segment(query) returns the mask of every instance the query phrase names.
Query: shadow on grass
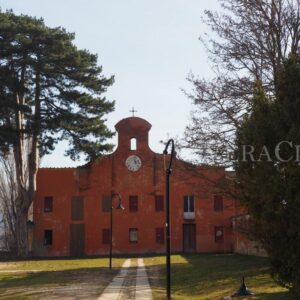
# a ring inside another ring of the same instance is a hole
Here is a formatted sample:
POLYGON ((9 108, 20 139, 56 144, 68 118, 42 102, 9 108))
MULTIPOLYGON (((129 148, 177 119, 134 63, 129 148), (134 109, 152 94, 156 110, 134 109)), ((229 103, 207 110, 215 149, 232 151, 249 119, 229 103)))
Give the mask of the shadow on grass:
POLYGON ((273 293, 260 293, 258 299, 261 300, 295 300, 294 296, 287 292, 275 292, 273 293))
POLYGON ((82 280, 88 280, 94 278, 98 276, 102 278, 106 281, 110 281, 112 277, 113 277, 118 273, 119 269, 114 269, 110 270, 107 268, 79 268, 81 269, 76 269, 61 271, 39 271, 35 272, 25 271, 13 273, 9 272, 0 274, 1 281, 0 282, 0 289, 14 287, 45 285, 65 284, 70 283, 82 282, 82 280))
MULTIPOLYGON (((216 299, 220 299, 224 296, 232 295, 240 286, 242 276, 245 276, 247 286, 257 295, 251 299, 268 300, 285 300, 292 299, 288 292, 282 288, 277 286, 269 276, 269 266, 267 258, 247 256, 232 254, 208 255, 181 255, 187 263, 176 263, 176 258, 172 264, 172 292, 175 299, 185 299, 189 298, 198 299, 207 299, 211 300, 216 299)), ((147 266, 151 285, 156 291, 159 296, 164 292, 165 282, 165 266, 162 264, 154 266, 147 266)))
MULTIPOLYGON (((18 262, 39 261, 63 261, 82 260, 87 259, 91 260, 98 259, 108 259, 108 254, 98 255, 93 255, 73 256, 36 256, 20 257, 12 255, 1 256, 1 253, 0 256, 0 262, 18 262)), ((116 253, 115 255, 114 253, 114 258, 134 258, 138 255, 134 254, 120 254, 116 253)), ((155 254, 149 254, 149 256, 153 256, 155 254)), ((140 256, 143 257, 145 256, 140 256)))

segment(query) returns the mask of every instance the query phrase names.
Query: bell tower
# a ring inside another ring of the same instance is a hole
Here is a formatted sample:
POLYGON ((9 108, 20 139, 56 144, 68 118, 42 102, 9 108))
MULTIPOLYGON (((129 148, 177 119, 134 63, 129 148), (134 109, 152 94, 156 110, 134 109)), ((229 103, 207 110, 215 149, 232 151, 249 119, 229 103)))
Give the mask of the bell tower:
POLYGON ((141 118, 133 116, 128 118, 123 119, 116 124, 115 128, 118 133, 118 144, 117 151, 122 149, 122 151, 131 150, 141 151, 145 150, 149 150, 149 132, 152 126, 149 122, 141 118))

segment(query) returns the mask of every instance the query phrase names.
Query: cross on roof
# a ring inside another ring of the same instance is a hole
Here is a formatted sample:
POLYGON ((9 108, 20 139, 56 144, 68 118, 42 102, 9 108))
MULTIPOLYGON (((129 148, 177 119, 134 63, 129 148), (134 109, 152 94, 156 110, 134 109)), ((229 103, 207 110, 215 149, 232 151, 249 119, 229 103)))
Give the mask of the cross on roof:
POLYGON ((135 108, 133 106, 132 110, 128 111, 131 112, 133 117, 134 117, 134 113, 138 111, 133 109, 135 108))

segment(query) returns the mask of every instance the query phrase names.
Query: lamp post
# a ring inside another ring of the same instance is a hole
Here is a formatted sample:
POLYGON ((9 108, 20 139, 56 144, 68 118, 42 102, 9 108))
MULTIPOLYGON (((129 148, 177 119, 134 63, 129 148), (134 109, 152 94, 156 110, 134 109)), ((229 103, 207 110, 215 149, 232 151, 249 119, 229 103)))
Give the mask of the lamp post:
POLYGON ((112 267, 112 250, 113 246, 112 242, 113 238, 113 202, 114 197, 116 197, 117 196, 119 201, 117 206, 116 209, 120 209, 123 210, 125 209, 121 201, 122 201, 121 197, 119 193, 112 193, 111 197, 110 214, 110 244, 109 261, 109 269, 113 268, 112 267))
POLYGON ((242 283, 240 287, 237 291, 237 292, 232 295, 232 297, 239 297, 252 296, 255 294, 249 290, 246 285, 245 282, 244 275, 242 278, 242 283))
POLYGON ((167 300, 171 300, 171 268, 170 249, 171 251, 170 244, 170 176, 172 171, 171 167, 172 167, 173 158, 175 153, 174 139, 170 139, 167 143, 164 150, 163 155, 164 153, 164 165, 166 176, 166 272, 167 278, 166 282, 167 286, 167 300), (168 153, 168 149, 169 145, 171 145, 171 149, 170 158, 168 166, 166 166, 166 156, 168 153))

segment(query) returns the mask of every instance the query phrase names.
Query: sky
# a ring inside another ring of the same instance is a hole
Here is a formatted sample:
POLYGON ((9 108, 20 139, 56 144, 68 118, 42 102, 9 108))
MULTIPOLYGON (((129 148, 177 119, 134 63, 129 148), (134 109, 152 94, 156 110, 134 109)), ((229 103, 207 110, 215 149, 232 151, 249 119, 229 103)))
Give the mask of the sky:
MULTIPOLYGON (((159 153, 163 151, 163 146, 159 141, 174 137, 181 137, 184 133, 184 129, 189 123, 190 113, 193 108, 191 101, 184 93, 182 89, 192 93, 193 86, 185 80, 190 73, 200 77, 210 77, 212 73, 207 54, 198 37, 208 30, 201 21, 201 17, 205 9, 218 10, 219 6, 217 0, 204 1, 196 0, 70 0, 0 0, 0 6, 2 10, 11 9, 17 14, 25 14, 43 18, 47 26, 53 27, 62 26, 68 31, 76 34, 75 43, 79 48, 83 48, 98 54, 98 62, 103 68, 103 74, 108 77, 114 74, 115 78, 115 84, 109 88, 106 94, 107 100, 116 100, 115 111, 107 115, 107 126, 114 131, 114 126, 119 120, 133 115, 129 112, 133 106, 136 111, 135 115, 145 119, 153 125, 150 133, 150 148, 159 153)), ((60 143, 52 154, 43 157, 41 167, 71 167, 80 165, 85 162, 81 160, 74 162, 63 155, 68 143, 60 143)), ((117 143, 116 136, 111 142, 117 143)))

